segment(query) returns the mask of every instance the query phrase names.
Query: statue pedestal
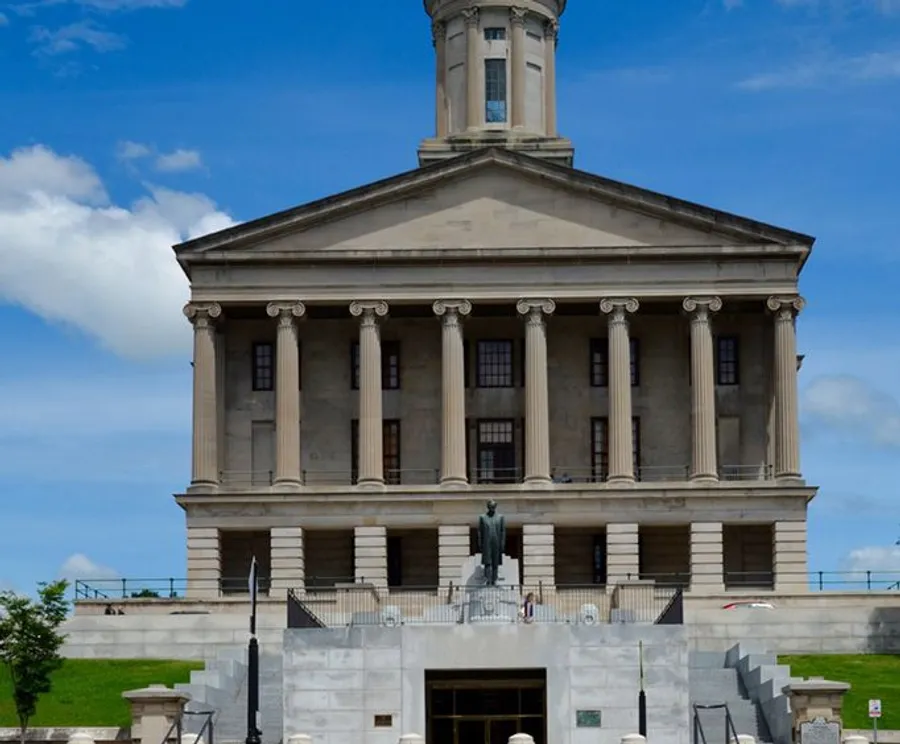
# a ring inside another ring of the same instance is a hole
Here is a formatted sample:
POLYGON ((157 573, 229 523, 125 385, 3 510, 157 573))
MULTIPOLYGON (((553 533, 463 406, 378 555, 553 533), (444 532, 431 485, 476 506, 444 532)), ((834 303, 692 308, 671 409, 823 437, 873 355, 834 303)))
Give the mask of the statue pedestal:
POLYGON ((519 561, 504 555, 502 564, 498 568, 498 576, 496 585, 487 585, 482 564, 481 554, 476 553, 465 561, 462 568, 461 582, 465 589, 463 604, 463 623, 512 623, 517 621, 521 598, 518 591, 519 561))

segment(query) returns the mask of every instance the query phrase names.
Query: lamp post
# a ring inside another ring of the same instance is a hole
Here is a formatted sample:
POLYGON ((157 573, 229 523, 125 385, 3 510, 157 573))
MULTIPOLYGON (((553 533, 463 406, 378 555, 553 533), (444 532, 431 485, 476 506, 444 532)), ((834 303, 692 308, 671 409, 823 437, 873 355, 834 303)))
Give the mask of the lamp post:
POLYGON ((255 556, 252 556, 249 580, 250 599, 251 603, 250 612, 250 635, 248 651, 248 681, 247 704, 247 732, 245 744, 261 744, 261 731, 259 727, 259 653, 258 640, 256 635, 258 579, 258 568, 255 556))
POLYGON ((643 642, 639 640, 639 666, 640 684, 638 702, 639 734, 644 737, 647 738, 647 721, 646 698, 644 687, 643 650, 643 642))

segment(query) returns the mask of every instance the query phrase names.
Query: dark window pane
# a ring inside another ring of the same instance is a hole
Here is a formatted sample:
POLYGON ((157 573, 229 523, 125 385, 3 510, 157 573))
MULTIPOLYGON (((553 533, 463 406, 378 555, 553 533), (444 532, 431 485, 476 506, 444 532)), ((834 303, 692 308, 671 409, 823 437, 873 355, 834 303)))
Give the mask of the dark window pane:
POLYGON ((606 418, 593 418, 591 422, 592 428, 591 450, 592 464, 592 480, 595 482, 600 482, 605 480, 608 474, 608 424, 606 418))
POLYGON ((274 345, 271 343, 254 343, 252 347, 252 387, 254 391, 270 391, 274 389, 274 345))
POLYGON ((401 483, 400 438, 400 422, 396 420, 386 420, 383 424, 383 464, 385 483, 396 485, 401 483))
POLYGON ((631 385, 635 387, 640 385, 640 345, 638 339, 634 338, 630 338, 630 365, 631 385))
POLYGON ((484 38, 489 41, 496 40, 506 40, 506 29, 502 27, 492 27, 490 28, 485 28, 484 33, 484 38))
POLYGON ((506 59, 487 59, 485 63, 485 94, 486 102, 485 119, 487 123, 503 123, 507 121, 506 59))
POLYGON ((477 423, 477 481, 484 483, 494 483, 515 482, 517 477, 515 447, 514 424, 513 420, 482 420, 477 423))
POLYGON ((477 342, 476 352, 477 376, 477 387, 485 388, 500 387, 513 387, 513 344, 511 340, 485 340, 477 342))
POLYGON ((608 383, 608 344, 607 339, 591 339, 589 352, 590 354, 590 385, 593 387, 607 387, 608 383))
POLYGON ((737 336, 719 336, 716 341, 716 385, 739 385, 739 349, 737 336))

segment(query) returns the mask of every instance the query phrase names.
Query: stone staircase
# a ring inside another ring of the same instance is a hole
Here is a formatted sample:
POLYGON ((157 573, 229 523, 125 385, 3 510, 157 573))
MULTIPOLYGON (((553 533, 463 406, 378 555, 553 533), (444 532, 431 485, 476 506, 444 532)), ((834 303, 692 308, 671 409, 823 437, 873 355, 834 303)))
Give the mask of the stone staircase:
MULTIPOLYGON (((727 704, 737 734, 748 734, 754 736, 758 742, 770 742, 768 731, 757 704, 751 701, 743 689, 737 669, 726 667, 726 654, 721 652, 695 651, 689 653, 689 696, 691 705, 727 704)), ((731 736, 726 736, 726 718, 724 709, 701 710, 699 714, 707 744, 728 744, 731 736)), ((691 712, 691 737, 693 737, 693 706, 691 712)))

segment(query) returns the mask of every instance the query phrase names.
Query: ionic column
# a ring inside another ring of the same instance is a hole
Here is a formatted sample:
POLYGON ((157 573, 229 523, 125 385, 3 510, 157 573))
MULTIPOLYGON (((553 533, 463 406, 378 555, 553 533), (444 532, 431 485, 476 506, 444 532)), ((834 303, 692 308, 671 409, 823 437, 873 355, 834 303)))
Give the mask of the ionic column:
POLYGON ((186 304, 183 311, 194 327, 193 376, 192 473, 191 488, 215 489, 219 484, 217 450, 217 390, 215 321, 223 314, 219 303, 191 303, 186 304))
POLYGON ((525 23, 527 11, 523 8, 514 7, 510 9, 511 41, 510 59, 511 65, 511 120, 513 128, 523 128, 525 124, 525 78, 526 74, 525 51, 525 23))
POLYGON ((466 457, 464 349, 462 319, 470 314, 473 305, 467 300, 439 300, 433 303, 433 311, 442 321, 442 449, 441 486, 458 487, 467 485, 466 457))
POLYGON ((301 404, 300 395, 300 362, 296 320, 305 316, 305 306, 299 302, 278 302, 267 305, 267 315, 278 320, 275 381, 276 415, 276 471, 274 485, 283 488, 299 488, 301 484, 301 450, 300 427, 301 404))
POLYGON ((600 302, 600 310, 608 316, 609 415, 609 484, 632 484, 635 478, 634 469, 630 348, 628 315, 636 312, 640 306, 638 300, 633 298, 605 299, 600 302))
POLYGON ((776 409, 776 444, 775 477, 801 479, 800 463, 797 380, 797 351, 795 321, 797 315, 805 305, 803 298, 796 297, 770 297, 767 301, 767 308, 775 314, 774 344, 775 348, 774 360, 776 409))
POLYGON ((359 457, 357 485, 364 487, 376 487, 384 485, 383 466, 382 373, 381 350, 379 319, 387 316, 388 306, 384 301, 354 302, 349 306, 352 316, 360 318, 359 365, 359 438, 358 449, 359 457))
POLYGON ((544 67, 544 119, 545 133, 548 138, 557 136, 555 55, 557 46, 559 23, 555 20, 548 20, 544 26, 544 50, 545 54, 544 67))
POLYGON ((439 139, 448 135, 448 115, 446 91, 446 24, 442 21, 434 21, 432 25, 432 38, 435 49, 437 74, 436 85, 436 135, 439 139))
POLYGON ((710 315, 721 310, 722 302, 718 297, 695 298, 690 297, 683 300, 683 308, 690 316, 691 339, 692 413, 692 460, 691 481, 718 481, 717 455, 713 340, 710 315))
POLYGON ((525 337, 525 483, 550 483, 549 442, 549 413, 546 334, 545 317, 553 313, 556 306, 554 301, 549 299, 521 299, 517 304, 517 311, 526 320, 525 337))
POLYGON ((469 130, 478 129, 481 125, 482 121, 481 104, 479 92, 479 62, 480 58, 479 17, 479 8, 469 8, 462 11, 466 27, 466 74, 467 96, 466 124, 469 130))

